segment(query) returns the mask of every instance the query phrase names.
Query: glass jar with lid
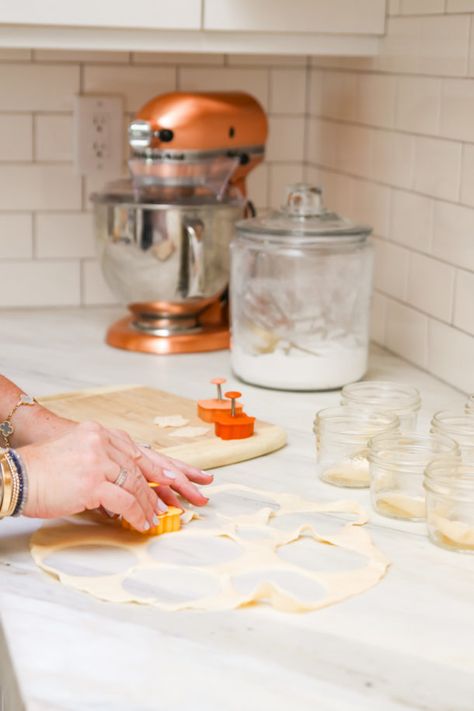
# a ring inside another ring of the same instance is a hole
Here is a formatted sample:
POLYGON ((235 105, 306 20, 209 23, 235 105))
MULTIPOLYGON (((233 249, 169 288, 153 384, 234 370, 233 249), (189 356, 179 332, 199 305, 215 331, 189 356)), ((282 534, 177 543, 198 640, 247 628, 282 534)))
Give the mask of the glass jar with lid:
POLYGON ((231 245, 231 363, 234 371, 243 381, 272 388, 294 390, 320 390, 336 388, 362 377, 366 371, 369 339, 369 318, 373 264, 372 248, 368 239, 370 227, 355 224, 326 209, 323 204, 320 189, 303 184, 289 186, 285 208, 268 216, 239 221, 236 226, 236 236, 231 245))

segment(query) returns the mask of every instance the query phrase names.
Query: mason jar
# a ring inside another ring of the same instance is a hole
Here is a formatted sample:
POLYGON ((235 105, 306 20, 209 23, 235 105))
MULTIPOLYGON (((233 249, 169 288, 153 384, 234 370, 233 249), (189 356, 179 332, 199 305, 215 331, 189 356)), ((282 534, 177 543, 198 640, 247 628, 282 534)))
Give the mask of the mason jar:
POLYGON ((291 390, 318 390, 333 389, 360 378, 366 373, 369 337, 369 317, 372 286, 372 248, 367 239, 371 231, 369 227, 356 224, 324 208, 320 189, 303 184, 289 186, 286 203, 282 210, 263 217, 239 221, 236 225, 236 235, 231 245, 231 363, 234 373, 244 381, 266 387, 291 390))
POLYGON ((418 390, 412 386, 389 381, 363 381, 365 382, 352 383, 343 387, 341 395, 341 404, 374 409, 380 411, 386 411, 397 415, 400 421, 401 431, 416 431, 417 418, 421 405, 421 399, 418 390))
POLYGON ((317 470, 320 478, 327 483, 342 487, 357 488, 367 488, 370 482, 368 452, 368 445, 371 438, 382 433, 388 434, 399 430, 399 421, 397 415, 358 408, 339 406, 320 410, 316 415, 313 430, 316 436, 317 454, 317 470))
POLYGON ((425 520, 425 504, 424 475, 425 469, 429 463, 439 458, 448 456, 459 459, 459 448, 453 440, 441 435, 426 435, 415 433, 402 433, 404 434, 379 435, 371 439, 369 446, 370 480, 371 499, 373 507, 379 514, 392 518, 416 521, 425 520))
POLYGON ((462 464, 448 459, 444 461, 440 460, 432 463, 426 468, 424 485, 426 493, 426 518, 429 538, 435 544, 449 550, 470 553, 474 553, 474 464, 462 464))
POLYGON ((474 464, 474 414, 462 412, 445 410, 435 413, 431 421, 431 433, 443 434, 453 439, 459 446, 463 462, 470 464, 474 464))

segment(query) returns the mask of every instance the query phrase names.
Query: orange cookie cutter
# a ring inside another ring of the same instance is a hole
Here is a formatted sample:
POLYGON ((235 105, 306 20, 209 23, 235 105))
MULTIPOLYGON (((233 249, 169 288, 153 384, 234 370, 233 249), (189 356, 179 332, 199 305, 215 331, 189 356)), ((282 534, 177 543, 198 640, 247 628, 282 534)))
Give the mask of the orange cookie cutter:
MULTIPOLYGON (((231 409, 231 402, 223 398, 222 391, 222 385, 227 382, 225 378, 218 377, 213 379, 209 382, 217 387, 217 397, 212 399, 204 400, 199 400, 197 404, 197 410, 199 418, 206 422, 215 422, 216 416, 226 412, 230 413, 231 409)), ((235 405, 237 414, 242 413, 243 407, 241 403, 236 403, 235 405)))
MULTIPOLYGON (((167 511, 158 515, 158 524, 145 531, 139 531, 132 526, 129 522, 122 518, 121 520, 121 524, 124 529, 130 530, 136 533, 149 536, 154 536, 177 531, 181 529, 181 518, 182 510, 176 507, 169 506, 167 511)), ((151 489, 159 487, 159 484, 152 482, 147 482, 151 489)))
POLYGON ((236 403, 238 398, 241 397, 241 393, 236 391, 225 392, 225 397, 229 399, 230 405, 230 411, 226 412, 221 412, 217 414, 214 421, 215 425, 215 434, 220 438, 226 440, 232 440, 248 438, 254 434, 255 418, 247 415, 242 411, 238 413, 236 403))

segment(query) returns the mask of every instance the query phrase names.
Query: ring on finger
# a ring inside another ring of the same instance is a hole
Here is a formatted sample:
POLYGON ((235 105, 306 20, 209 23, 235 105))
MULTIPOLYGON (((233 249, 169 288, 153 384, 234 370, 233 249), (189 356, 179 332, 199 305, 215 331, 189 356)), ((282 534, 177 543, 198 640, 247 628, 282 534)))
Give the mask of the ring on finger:
POLYGON ((114 480, 114 484, 120 487, 123 487, 125 483, 128 476, 128 471, 124 467, 120 467, 120 470, 118 475, 115 481, 114 480))

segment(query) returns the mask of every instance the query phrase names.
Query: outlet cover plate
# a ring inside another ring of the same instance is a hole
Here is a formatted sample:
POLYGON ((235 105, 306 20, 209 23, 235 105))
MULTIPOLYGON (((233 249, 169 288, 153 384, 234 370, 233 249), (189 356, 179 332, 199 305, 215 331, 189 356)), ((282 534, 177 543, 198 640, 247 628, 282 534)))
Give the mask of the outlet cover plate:
POLYGON ((123 132, 124 124, 124 109, 122 97, 118 96, 81 95, 75 97, 74 116, 74 162, 76 174, 102 176, 120 175, 123 171, 124 147, 124 136, 123 132))

